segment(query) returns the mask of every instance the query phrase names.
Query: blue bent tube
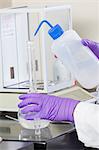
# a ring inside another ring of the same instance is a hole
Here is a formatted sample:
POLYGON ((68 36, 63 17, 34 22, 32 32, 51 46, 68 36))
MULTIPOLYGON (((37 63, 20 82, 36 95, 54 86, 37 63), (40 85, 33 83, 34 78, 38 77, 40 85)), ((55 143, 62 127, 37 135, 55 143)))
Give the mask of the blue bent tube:
POLYGON ((52 29, 53 27, 47 20, 43 20, 39 25, 37 29, 34 34, 35 37, 43 23, 47 23, 52 29))

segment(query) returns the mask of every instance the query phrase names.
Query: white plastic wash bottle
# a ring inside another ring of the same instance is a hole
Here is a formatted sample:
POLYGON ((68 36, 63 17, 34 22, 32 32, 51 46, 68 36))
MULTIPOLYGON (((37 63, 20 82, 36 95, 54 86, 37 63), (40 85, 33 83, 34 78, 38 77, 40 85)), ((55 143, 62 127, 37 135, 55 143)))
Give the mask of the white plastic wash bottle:
POLYGON ((98 84, 99 86, 99 61, 95 55, 93 54, 89 48, 82 45, 81 40, 81 39, 77 33, 73 30, 69 30, 65 32, 63 30, 58 24, 54 26, 51 25, 47 20, 43 20, 40 24, 36 31, 34 35, 36 35, 42 24, 43 23, 45 22, 46 23, 50 26, 51 29, 48 32, 48 33, 53 39, 54 40, 52 46, 52 51, 64 65, 64 66, 68 66, 69 69, 76 79, 84 88, 89 89, 96 87, 98 84))

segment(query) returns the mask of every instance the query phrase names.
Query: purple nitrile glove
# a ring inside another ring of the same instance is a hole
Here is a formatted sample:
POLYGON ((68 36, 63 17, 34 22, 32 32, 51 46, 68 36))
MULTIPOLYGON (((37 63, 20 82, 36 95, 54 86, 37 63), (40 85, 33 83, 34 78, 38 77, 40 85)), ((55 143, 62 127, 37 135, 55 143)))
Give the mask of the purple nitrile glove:
POLYGON ((84 46, 88 46, 93 53, 95 54, 98 59, 99 59, 99 43, 97 43, 93 41, 86 39, 82 39, 81 41, 84 46))
POLYGON ((20 104, 19 103, 18 107, 21 108, 21 113, 26 114, 25 117, 25 119, 29 120, 33 120, 34 118, 34 116, 29 114, 31 112, 37 112, 35 116, 36 119, 36 117, 38 118, 55 121, 72 121, 72 122, 74 121, 73 114, 74 110, 76 106, 79 102, 78 100, 74 100, 70 98, 63 98, 50 95, 36 93, 32 93, 30 94, 26 94, 19 96, 19 99, 22 100, 20 104))

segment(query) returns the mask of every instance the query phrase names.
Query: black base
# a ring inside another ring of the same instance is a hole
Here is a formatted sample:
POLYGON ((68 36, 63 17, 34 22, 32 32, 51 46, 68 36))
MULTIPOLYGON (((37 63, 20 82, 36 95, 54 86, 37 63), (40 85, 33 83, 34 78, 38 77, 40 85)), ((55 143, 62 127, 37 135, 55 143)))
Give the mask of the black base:
POLYGON ((38 143, 34 143, 34 150, 46 150, 47 144, 48 143, 42 142, 38 143))

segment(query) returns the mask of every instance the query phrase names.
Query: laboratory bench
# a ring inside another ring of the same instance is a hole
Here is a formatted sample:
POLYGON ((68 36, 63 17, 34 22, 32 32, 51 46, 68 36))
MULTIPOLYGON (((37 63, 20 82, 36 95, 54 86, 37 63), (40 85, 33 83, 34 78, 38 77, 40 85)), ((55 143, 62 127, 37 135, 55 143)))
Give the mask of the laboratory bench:
MULTIPOLYGON (((51 125, 49 128, 43 128, 41 132, 43 133, 41 139, 39 140, 38 141, 37 137, 35 141, 35 136, 31 129, 30 133, 27 129, 22 128, 19 123, 15 121, 7 119, 2 115, 2 119, 0 119, 0 136, 1 136, 3 140, 0 143, 0 150, 97 150, 93 148, 88 148, 84 147, 84 144, 79 141, 77 135, 74 125, 74 124, 62 122, 63 123, 56 122, 52 124, 51 125)), ((15 114, 14 115, 15 117, 15 114)))
POLYGON ((51 142, 45 143, 39 143, 39 146, 38 143, 29 142, 11 141, 6 141, 6 140, 1 142, 0 145, 0 150, 98 150, 94 148, 88 148, 84 147, 83 143, 82 143, 79 141, 78 140, 77 136, 76 131, 72 131, 71 133, 65 134, 55 139, 50 141, 51 142), (47 145, 44 145, 45 144, 47 145))

